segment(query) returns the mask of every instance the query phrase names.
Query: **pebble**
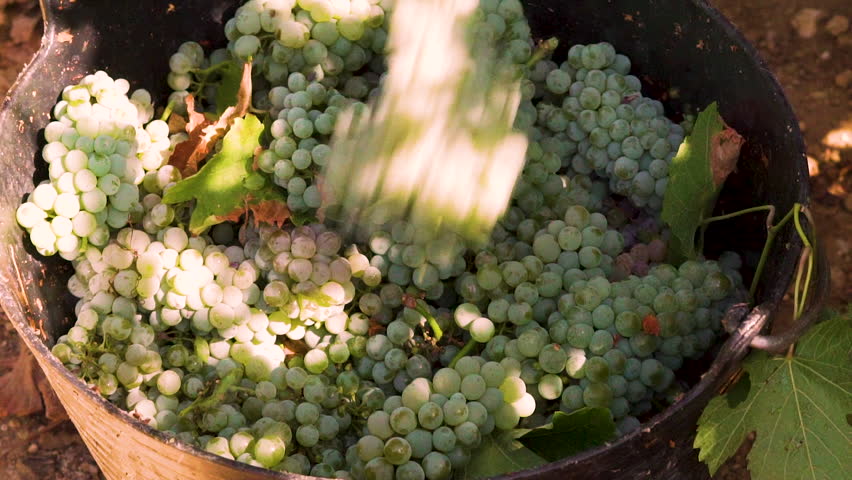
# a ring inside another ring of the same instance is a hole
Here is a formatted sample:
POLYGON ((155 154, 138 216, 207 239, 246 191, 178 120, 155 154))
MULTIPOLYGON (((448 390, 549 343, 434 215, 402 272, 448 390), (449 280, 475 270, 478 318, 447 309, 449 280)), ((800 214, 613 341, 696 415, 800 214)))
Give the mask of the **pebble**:
POLYGON ((834 36, 836 37, 848 31, 850 24, 848 17, 841 15, 835 15, 830 19, 829 19, 825 26, 826 30, 834 36))
POLYGON ((33 443, 28 446, 27 451, 29 454, 33 454, 37 452, 39 448, 38 444, 34 443, 33 443))
POLYGON ((797 12, 791 20, 791 24, 801 38, 812 38, 817 32, 817 21, 824 16, 824 12, 822 10, 813 8, 804 8, 797 12))
POLYGON ((852 69, 848 69, 836 75, 834 80, 836 85, 841 88, 847 88, 852 82, 852 69))

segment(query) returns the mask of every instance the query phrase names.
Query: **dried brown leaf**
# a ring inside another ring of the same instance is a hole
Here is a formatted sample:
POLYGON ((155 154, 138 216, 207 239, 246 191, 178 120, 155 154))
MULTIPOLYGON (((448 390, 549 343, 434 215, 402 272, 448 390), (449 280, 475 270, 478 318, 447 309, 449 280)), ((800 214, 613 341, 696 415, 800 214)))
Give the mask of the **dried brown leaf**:
POLYGON ((714 184, 718 187, 722 185, 729 174, 735 170, 741 148, 744 142, 744 138, 740 135, 731 127, 725 125, 725 128, 717 134, 712 137, 710 144, 710 165, 714 184))
POLYGON ((11 367, 12 369, 0 378, 0 418, 11 416, 24 416, 40 412, 43 408, 42 397, 36 383, 36 375, 38 368, 35 359, 26 347, 21 346, 17 357, 11 367))
POLYGON ((187 129, 188 121, 182 116, 174 113, 169 116, 168 121, 169 133, 173 134, 188 130, 187 129))
POLYGON ((301 341, 296 341, 289 339, 285 339, 282 343, 283 348, 286 356, 297 355, 303 355, 307 353, 309 349, 305 343, 301 341))
POLYGON ((44 408, 45 417, 52 421, 63 421, 68 419, 67 413, 46 377, 39 368, 36 372, 36 384, 40 393, 44 408))
POLYGON ((249 202, 249 209, 254 217, 255 224, 266 223, 281 227, 290 217, 290 212, 286 204, 276 200, 266 200, 256 203, 249 202))
POLYGON ((176 146, 169 163, 179 169, 185 178, 197 172, 200 164, 205 159, 219 139, 226 133, 234 119, 242 117, 247 113, 250 106, 252 88, 251 79, 251 61, 244 64, 236 105, 226 109, 214 124, 201 113, 195 111, 194 97, 189 94, 186 99, 189 120, 185 128, 190 138, 176 146))
POLYGON ((41 20, 40 15, 38 16, 17 15, 12 20, 9 31, 9 36, 13 43, 18 44, 22 44, 28 42, 33 36, 37 34, 36 27, 37 23, 41 20))

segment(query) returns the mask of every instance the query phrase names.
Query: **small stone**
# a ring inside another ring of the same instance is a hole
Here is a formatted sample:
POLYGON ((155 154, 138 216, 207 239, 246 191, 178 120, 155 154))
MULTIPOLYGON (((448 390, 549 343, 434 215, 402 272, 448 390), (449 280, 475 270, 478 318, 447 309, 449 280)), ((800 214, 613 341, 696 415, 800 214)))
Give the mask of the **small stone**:
POLYGON ((838 87, 843 88, 847 88, 852 82, 852 69, 848 69, 835 76, 835 83, 838 87))
POLYGON ((34 443, 33 443, 28 446, 27 451, 29 454, 33 454, 37 452, 39 448, 38 444, 34 443))
POLYGON ((807 131, 807 125, 805 121, 801 120, 798 122, 799 128, 803 133, 807 131))
POLYGON ((825 50, 819 55, 820 60, 825 61, 829 60, 831 57, 831 53, 829 50, 825 50))
POLYGON ((848 31, 850 24, 848 17, 841 15, 835 15, 828 20, 825 27, 827 31, 836 37, 848 31))
POLYGON ((799 36, 806 39, 811 38, 817 33, 817 22, 824 16, 824 12, 822 10, 811 8, 804 8, 795 14, 791 22, 791 24, 799 36))

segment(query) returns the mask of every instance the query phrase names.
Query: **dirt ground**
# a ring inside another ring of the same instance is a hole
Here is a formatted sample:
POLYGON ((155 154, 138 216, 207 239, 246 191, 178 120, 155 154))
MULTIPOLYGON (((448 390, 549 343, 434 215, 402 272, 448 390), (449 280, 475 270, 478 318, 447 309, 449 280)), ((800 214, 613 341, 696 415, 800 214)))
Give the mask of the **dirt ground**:
MULTIPOLYGON (((852 31, 849 27, 852 8, 847 0, 714 0, 713 4, 732 20, 759 50, 781 82, 796 111, 806 138, 813 185, 813 210, 832 263, 832 304, 839 305, 852 299, 852 158, 852 31)), ((72 425, 66 420, 49 420, 43 415, 35 414, 30 416, 0 419, 0 478, 12 480, 85 480, 103 478, 72 425)), ((23 66, 38 47, 41 33, 40 11, 34 0, 0 0, 0 92, 6 92, 23 66)), ((19 348, 18 340, 9 323, 0 319, 0 374, 6 372, 14 362, 19 348)), ((746 456, 749 445, 744 445, 738 454, 718 472, 716 478, 727 480, 749 480, 746 456)))

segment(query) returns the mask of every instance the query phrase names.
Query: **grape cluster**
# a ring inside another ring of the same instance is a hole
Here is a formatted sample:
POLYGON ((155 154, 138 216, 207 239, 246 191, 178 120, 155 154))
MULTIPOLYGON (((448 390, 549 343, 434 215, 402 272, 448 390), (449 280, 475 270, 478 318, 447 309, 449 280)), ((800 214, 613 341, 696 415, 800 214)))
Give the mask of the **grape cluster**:
MULTIPOLYGON (((725 309, 742 296, 741 258, 727 251, 716 261, 700 258, 675 265, 665 263, 668 233, 657 216, 668 163, 684 132, 665 118, 658 102, 641 97, 639 80, 629 75, 630 61, 605 44, 572 47, 561 67, 546 56, 527 69, 533 43, 518 0, 482 0, 474 31, 500 39, 524 76, 516 125, 528 134, 527 161, 513 192, 511 206, 484 246, 474 248, 450 233, 437 237, 401 220, 356 233, 351 244, 328 225, 310 223, 284 226, 222 223, 195 237, 185 231, 194 204, 163 205, 162 197, 182 176, 167 160, 184 133, 169 134, 166 122, 154 119, 150 95, 139 89, 127 98, 128 84, 99 72, 66 89, 46 130, 49 176, 18 210, 17 219, 41 254, 59 253, 74 263, 67 289, 78 298, 75 325, 53 345, 53 353, 108 400, 178 440, 240 462, 284 472, 349 479, 446 480, 472 458, 481 442, 496 431, 544 426, 556 411, 570 413, 586 406, 608 408, 622 435, 636 428, 658 402, 670 402, 682 389, 675 372, 688 360, 702 356, 718 338, 725 309)), ((292 212, 314 212, 321 204, 316 175, 329 159, 329 135, 343 108, 361 108, 378 87, 389 2, 250 0, 225 27, 230 44, 206 57, 200 45, 187 41, 170 59, 171 102, 178 113, 188 92, 200 94, 212 109, 224 62, 251 57, 256 66, 254 107, 267 110, 272 120, 256 165, 285 191, 292 212)))
POLYGON ((629 73, 631 64, 628 58, 618 54, 608 42, 588 45, 573 45, 569 51, 567 60, 560 65, 550 60, 543 60, 536 65, 530 77, 542 99, 536 106, 534 123, 537 128, 557 134, 570 156, 570 171, 578 175, 594 175, 606 180, 610 191, 629 198, 635 205, 657 211, 661 209, 667 183, 669 165, 685 135, 684 129, 665 117, 662 102, 642 96, 640 80, 629 73))
MULTIPOLYGON (((444 294, 445 281, 455 278, 464 272, 466 267, 464 256, 466 249, 464 242, 455 234, 449 233, 436 237, 420 232, 413 224, 403 221, 394 222, 385 228, 373 231, 367 240, 368 252, 373 253, 369 258, 369 266, 365 268, 364 282, 371 286, 378 284, 375 280, 387 279, 388 283, 409 290, 416 295, 422 292, 427 299, 436 300, 444 294), (376 283, 370 285, 371 280, 376 283)), ((361 253, 354 260, 366 261, 368 258, 361 253)))
POLYGON ((109 228, 118 229, 127 224, 129 216, 140 209, 138 186, 147 172, 161 167, 170 153, 171 144, 167 125, 161 121, 147 123, 153 114, 150 94, 144 90, 137 90, 128 97, 129 83, 122 79, 113 80, 103 70, 83 78, 79 84, 66 87, 53 110, 54 120, 45 127, 46 144, 40 154, 48 166, 49 179, 40 183, 16 212, 17 222, 28 231, 30 239, 40 254, 48 256, 58 253, 66 260, 75 260, 88 244, 103 247, 110 238, 109 228))
POLYGON ((344 108, 353 103, 352 98, 333 89, 327 89, 322 83, 315 81, 309 82, 302 73, 294 72, 287 79, 287 86, 275 86, 270 92, 271 112, 278 117, 269 128, 273 139, 268 148, 258 156, 258 165, 261 171, 272 175, 274 182, 286 190, 288 208, 295 212, 314 211, 322 205, 322 198, 317 180, 318 175, 329 159, 331 149, 328 144, 338 116, 344 108))

